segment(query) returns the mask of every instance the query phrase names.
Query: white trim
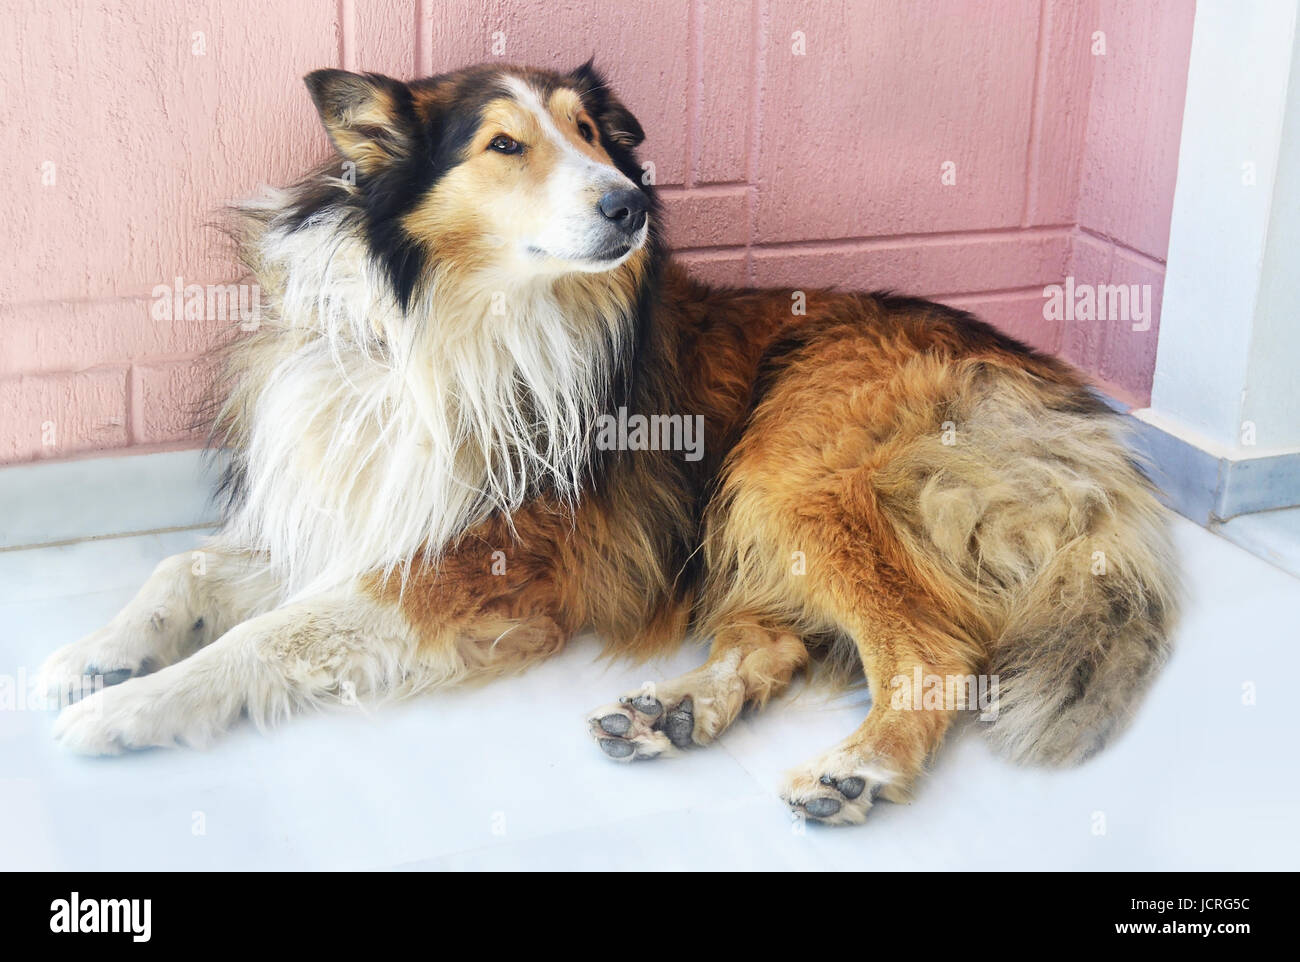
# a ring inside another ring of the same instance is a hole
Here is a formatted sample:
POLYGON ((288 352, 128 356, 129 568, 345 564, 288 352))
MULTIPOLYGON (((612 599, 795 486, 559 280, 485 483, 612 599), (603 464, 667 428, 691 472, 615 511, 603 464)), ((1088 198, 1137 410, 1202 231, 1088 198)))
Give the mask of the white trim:
POLYGON ((1257 451, 1229 450, 1202 435, 1169 422, 1148 409, 1130 412, 1133 442, 1152 472, 1152 479, 1159 486, 1163 502, 1194 522, 1207 527, 1247 513, 1294 507, 1300 500, 1300 451, 1257 451))
MULTIPOLYGON (((1180 434, 1207 437, 1217 449, 1235 452, 1253 441, 1261 449, 1284 450, 1300 445, 1300 397, 1294 389, 1294 369, 1300 365, 1300 338, 1294 318, 1300 314, 1300 283, 1294 271, 1295 210, 1285 206, 1300 190, 1300 54, 1297 50, 1297 0, 1245 3, 1234 0, 1199 0, 1196 10, 1151 406, 1163 423, 1183 426, 1180 434)), ((1262 452, 1248 449, 1235 457, 1255 458, 1262 452)))

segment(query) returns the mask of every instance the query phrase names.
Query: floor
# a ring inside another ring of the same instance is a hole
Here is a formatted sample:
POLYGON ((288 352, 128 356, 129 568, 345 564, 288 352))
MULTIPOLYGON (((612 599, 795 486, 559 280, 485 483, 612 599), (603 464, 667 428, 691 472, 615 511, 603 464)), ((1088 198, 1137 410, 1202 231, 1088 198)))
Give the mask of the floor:
POLYGON ((1189 600, 1176 654, 1128 735, 1091 763, 1068 772, 1017 769, 994 757, 972 729, 950 740, 911 805, 879 804, 864 826, 844 829, 794 823, 775 793, 782 771, 828 747, 857 725, 866 696, 833 699, 806 689, 737 724, 716 745, 676 759, 622 766, 606 760, 584 732, 583 712, 644 681, 678 673, 703 660, 698 648, 650 668, 600 661, 590 638, 524 676, 372 710, 304 715, 266 737, 243 725, 209 751, 152 751, 106 760, 66 755, 50 741, 52 713, 25 709, 23 691, 46 653, 104 623, 134 592, 159 558, 197 545, 201 532, 175 532, 0 553, 0 781, 0 869, 912 869, 1295 869, 1300 867, 1300 767, 1296 763, 1296 713, 1283 685, 1300 674, 1297 579, 1179 518, 1175 535, 1186 566, 1189 600))

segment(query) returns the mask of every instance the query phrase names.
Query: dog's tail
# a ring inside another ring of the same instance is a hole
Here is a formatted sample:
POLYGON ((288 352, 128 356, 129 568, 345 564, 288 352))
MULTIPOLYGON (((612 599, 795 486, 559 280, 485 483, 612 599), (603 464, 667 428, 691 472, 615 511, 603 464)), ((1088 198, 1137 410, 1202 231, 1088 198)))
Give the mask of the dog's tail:
POLYGON ((962 426, 954 445, 921 444, 889 468, 900 475, 923 480, 917 490, 899 482, 885 488, 908 493, 895 501, 895 529, 928 571, 927 580, 961 601, 954 605, 981 626, 992 701, 992 724, 982 725, 998 750, 1019 762, 1062 765, 1079 762, 1093 754, 1125 726, 1170 649, 1169 638, 1176 615, 1178 589, 1165 512, 1129 450, 1120 419, 1078 389, 1055 399, 1033 381, 1006 374, 955 393, 969 404, 949 417, 962 426))
POLYGON ((1051 444, 1002 452, 1017 459, 1024 486, 1019 493, 1035 506, 1004 519, 991 512, 973 538, 984 558, 1033 556, 1033 563, 1018 566, 1017 576, 1002 579, 1003 621, 989 649, 989 673, 996 677, 995 716, 986 732, 997 749, 1017 762, 1064 766, 1086 760, 1126 727, 1152 680, 1169 655, 1179 589, 1165 510, 1157 503, 1154 488, 1132 457, 1120 420, 1109 411, 1061 412, 1039 412, 1039 429, 1052 428, 1051 444))
POLYGON ((1127 725, 1147 687, 1168 657, 1177 593, 1166 528, 1149 493, 1133 490, 1089 533, 1064 546, 1021 597, 991 653, 990 673, 996 677, 996 716, 987 734, 1001 752, 1017 762, 1056 765, 1077 764, 1094 754, 1127 725))

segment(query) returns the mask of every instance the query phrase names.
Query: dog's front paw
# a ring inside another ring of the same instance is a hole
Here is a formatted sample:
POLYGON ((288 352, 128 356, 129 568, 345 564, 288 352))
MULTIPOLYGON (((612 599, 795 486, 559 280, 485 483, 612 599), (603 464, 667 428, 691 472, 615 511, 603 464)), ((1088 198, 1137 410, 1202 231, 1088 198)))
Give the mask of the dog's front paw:
POLYGON ((38 683, 40 691, 64 704, 77 701, 103 688, 116 685, 150 670, 152 666, 143 647, 121 637, 121 633, 110 627, 101 629, 78 641, 58 649, 46 659, 41 668, 38 683))
POLYGON ((55 721, 52 735, 62 746, 76 753, 88 755, 116 755, 128 750, 175 746, 181 741, 192 744, 200 740, 185 732, 182 718, 173 717, 174 699, 170 699, 152 683, 158 676, 150 676, 97 692, 65 708, 55 721))
POLYGON ((105 755, 118 754, 134 745, 129 723, 130 717, 118 696, 121 690, 107 689, 88 696, 67 707, 56 720, 53 733, 56 741, 69 750, 85 755, 105 755))

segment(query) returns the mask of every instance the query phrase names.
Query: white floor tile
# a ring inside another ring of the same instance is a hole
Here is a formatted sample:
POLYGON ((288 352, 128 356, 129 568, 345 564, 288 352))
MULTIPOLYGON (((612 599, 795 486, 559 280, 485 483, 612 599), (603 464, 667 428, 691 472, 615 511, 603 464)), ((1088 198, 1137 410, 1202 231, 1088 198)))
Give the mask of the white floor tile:
MULTIPOLYGON (((1175 531, 1187 573, 1189 600, 1175 655, 1129 733, 1091 763, 1066 773, 1018 769, 992 756, 973 723, 949 741, 910 805, 878 805, 865 826, 843 830, 795 824, 775 794, 782 772, 827 748, 860 724, 868 697, 802 691, 738 722, 716 746, 660 762, 618 766, 603 757, 585 733, 584 712, 643 682, 682 673, 704 658, 692 647, 662 665, 597 661, 597 644, 587 638, 525 675, 377 709, 302 716, 266 737, 243 725, 207 752, 157 751, 92 761, 62 753, 50 741, 51 713, 0 710, 0 868, 250 868, 867 869, 1300 868, 1300 776, 1294 763, 1296 726, 1286 686, 1300 669, 1294 578, 1185 521, 1175 531)), ((46 653, 102 624, 127 600, 161 557, 197 546, 202 532, 179 532, 0 554, 0 677, 34 673, 46 653)))

